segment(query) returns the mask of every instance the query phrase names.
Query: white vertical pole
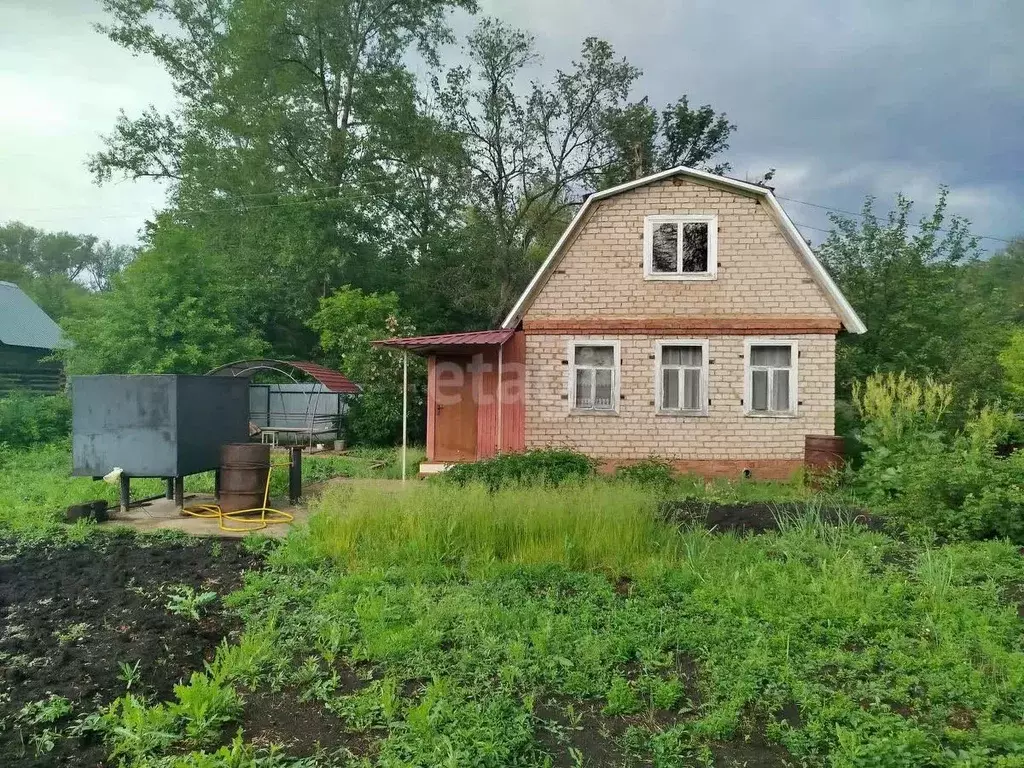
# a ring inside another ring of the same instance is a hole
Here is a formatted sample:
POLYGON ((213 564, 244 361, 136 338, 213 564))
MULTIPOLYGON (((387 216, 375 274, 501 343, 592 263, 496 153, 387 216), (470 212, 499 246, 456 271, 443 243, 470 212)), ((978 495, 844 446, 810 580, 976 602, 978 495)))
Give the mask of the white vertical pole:
POLYGON ((503 426, 503 383, 502 378, 503 356, 503 345, 499 345, 498 354, 497 379, 497 407, 498 411, 497 432, 497 454, 502 453, 503 444, 502 440, 503 426))
POLYGON ((402 350, 401 357, 401 482, 406 481, 406 455, 409 450, 409 352, 402 350))

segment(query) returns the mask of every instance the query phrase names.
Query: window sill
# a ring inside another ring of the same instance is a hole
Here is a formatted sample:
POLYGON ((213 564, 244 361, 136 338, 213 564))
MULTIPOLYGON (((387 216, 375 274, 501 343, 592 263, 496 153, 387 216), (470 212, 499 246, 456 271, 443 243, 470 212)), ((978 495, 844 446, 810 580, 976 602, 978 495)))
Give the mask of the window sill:
POLYGON ((744 416, 757 419, 791 419, 798 418, 799 413, 795 411, 779 412, 763 412, 746 410, 744 416))
POLYGON ((657 410, 654 414, 658 417, 679 418, 707 418, 709 415, 709 411, 697 410, 688 411, 684 410, 657 410))
POLYGON ((645 280, 652 281, 698 282, 709 281, 717 280, 717 273, 695 273, 673 274, 665 274, 647 273, 644 277, 645 280))
POLYGON ((569 410, 568 415, 571 416, 590 416, 611 417, 615 417, 619 415, 618 410, 588 409, 576 409, 574 408, 569 410))

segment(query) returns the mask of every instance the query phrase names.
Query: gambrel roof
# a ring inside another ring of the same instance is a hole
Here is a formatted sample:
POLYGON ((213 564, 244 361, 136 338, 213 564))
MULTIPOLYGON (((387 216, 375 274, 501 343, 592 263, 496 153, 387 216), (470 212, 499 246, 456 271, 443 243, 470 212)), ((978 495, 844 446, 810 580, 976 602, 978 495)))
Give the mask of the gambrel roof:
POLYGON ((502 324, 502 328, 515 328, 542 288, 551 272, 556 268, 566 247, 580 227, 590 209, 599 201, 645 185, 676 176, 684 176, 741 192, 756 195, 764 201, 770 214, 807 269, 813 279, 823 292, 829 304, 836 313, 847 331, 858 334, 865 333, 866 327, 807 243, 769 188, 751 183, 680 166, 597 192, 588 197, 539 269, 502 324))

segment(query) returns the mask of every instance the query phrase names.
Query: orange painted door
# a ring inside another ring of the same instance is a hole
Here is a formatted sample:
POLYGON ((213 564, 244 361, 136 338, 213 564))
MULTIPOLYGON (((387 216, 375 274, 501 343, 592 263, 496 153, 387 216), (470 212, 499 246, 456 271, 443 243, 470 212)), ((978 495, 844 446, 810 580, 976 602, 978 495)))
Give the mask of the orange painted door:
POLYGON ((436 383, 434 409, 435 446, 434 457, 435 461, 464 461, 476 459, 477 439, 477 407, 474 397, 473 378, 469 369, 470 359, 463 357, 448 357, 438 356, 435 363, 436 383))

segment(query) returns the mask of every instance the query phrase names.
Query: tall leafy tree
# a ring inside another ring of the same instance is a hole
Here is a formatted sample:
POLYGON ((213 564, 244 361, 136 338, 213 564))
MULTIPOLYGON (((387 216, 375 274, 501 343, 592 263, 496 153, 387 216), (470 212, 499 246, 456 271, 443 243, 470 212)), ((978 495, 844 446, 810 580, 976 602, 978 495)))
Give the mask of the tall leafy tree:
POLYGON ((67 232, 49 232, 18 222, 10 222, 0 227, 0 279, 16 283, 51 317, 59 319, 72 313, 88 295, 88 290, 104 290, 109 287, 110 280, 135 256, 135 249, 127 246, 117 246, 91 235, 74 234, 67 232))
POLYGON ((439 102, 449 127, 463 138, 473 179, 472 198, 475 219, 488 234, 477 253, 477 268, 494 275, 490 298, 491 322, 498 320, 524 286, 532 267, 528 257, 532 247, 553 220, 561 219, 582 190, 592 188, 607 157, 607 136, 602 123, 607 112, 623 104, 640 71, 616 55, 609 43, 591 37, 584 41, 580 57, 568 70, 558 70, 550 83, 534 82, 527 90, 520 89, 520 81, 528 67, 538 60, 532 37, 497 20, 484 19, 466 41, 469 64, 449 70, 444 85, 438 85, 439 102))
MULTIPOLYGON (((356 442, 378 444, 393 444, 401 439, 403 392, 402 356, 394 350, 373 346, 372 341, 412 334, 415 329, 399 307, 399 297, 395 293, 368 294, 349 286, 344 286, 330 296, 321 300, 319 309, 309 323, 319 334, 320 347, 327 360, 363 387, 363 392, 350 402, 346 432, 356 442)), ((424 426, 423 395, 422 381, 425 373, 422 358, 410 359, 412 435, 422 434, 424 426)))
POLYGON ((736 126, 730 123, 724 113, 717 113, 709 103, 696 109, 690 108, 688 98, 684 95, 658 113, 648 102, 646 97, 635 103, 611 110, 605 117, 605 126, 611 147, 611 159, 602 174, 603 185, 610 186, 681 165, 708 170, 714 173, 725 173, 731 168, 727 162, 711 162, 729 148, 729 139, 736 126))
POLYGON ((236 267, 236 277, 252 292, 254 319, 273 329, 275 346, 296 352, 311 343, 304 321, 316 310, 316 300, 346 282, 372 291, 397 287, 415 257, 394 237, 394 158, 409 158, 406 140, 417 112, 415 83, 405 61, 413 48, 429 63, 437 64, 437 46, 451 39, 444 19, 451 8, 473 9, 473 0, 149 0, 103 0, 112 20, 102 31, 129 50, 155 57, 171 75, 181 106, 174 114, 162 114, 151 108, 136 119, 122 115, 91 165, 100 182, 115 174, 168 180, 180 220, 201 230, 236 267))
POLYGON ((868 327, 867 334, 841 337, 837 366, 837 387, 841 397, 848 395, 852 383, 874 372, 906 372, 915 377, 931 376, 958 384, 961 394, 977 393, 986 379, 999 383, 997 355, 1002 340, 990 338, 989 330, 998 325, 977 298, 970 301, 963 288, 964 270, 976 266, 979 254, 977 239, 970 233, 967 220, 947 214, 948 189, 941 188, 933 212, 912 223, 912 201, 899 194, 894 209, 882 218, 876 213, 874 198, 865 201, 860 221, 841 214, 831 214, 833 228, 818 253, 868 327))
POLYGON ((113 278, 110 290, 93 296, 80 311, 62 321, 62 327, 74 345, 60 352, 70 374, 115 373, 203 373, 220 364, 265 353, 266 346, 255 329, 246 327, 242 310, 248 299, 237 289, 230 264, 217 252, 210 249, 192 229, 180 226, 166 217, 158 221, 150 242, 124 271, 113 278))
MULTIPOLYGON (((578 58, 569 68, 557 70, 549 82, 534 81, 524 88, 523 79, 538 59, 532 36, 494 19, 484 19, 466 40, 467 65, 450 70, 443 84, 437 84, 438 100, 449 128, 462 137, 472 176, 472 266, 494 276, 486 300, 492 324, 501 318, 526 284, 537 263, 557 239, 584 193, 679 164, 703 166, 728 147, 728 136, 735 127, 708 105, 693 110, 685 96, 658 114, 643 99, 630 105, 627 100, 642 71, 616 55, 608 41, 586 38, 578 58)), ((708 166, 720 172, 728 166, 708 166)))

